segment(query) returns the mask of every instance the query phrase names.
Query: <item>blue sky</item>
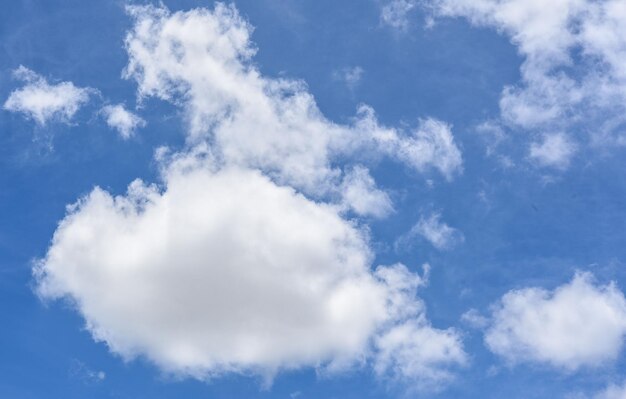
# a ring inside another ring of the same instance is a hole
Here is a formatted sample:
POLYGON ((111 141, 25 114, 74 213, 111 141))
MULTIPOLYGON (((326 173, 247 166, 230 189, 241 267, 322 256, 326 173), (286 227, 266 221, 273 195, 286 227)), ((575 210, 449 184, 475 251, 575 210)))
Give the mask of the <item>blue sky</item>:
POLYGON ((240 1, 226 4, 192 0, 143 3, 32 0, 7 3, 0 17, 0 260, 0 397, 15 398, 423 398, 626 398, 624 339, 626 335, 625 204, 624 162, 626 90, 626 7, 620 0, 564 0, 548 5, 532 0, 492 0, 240 1))

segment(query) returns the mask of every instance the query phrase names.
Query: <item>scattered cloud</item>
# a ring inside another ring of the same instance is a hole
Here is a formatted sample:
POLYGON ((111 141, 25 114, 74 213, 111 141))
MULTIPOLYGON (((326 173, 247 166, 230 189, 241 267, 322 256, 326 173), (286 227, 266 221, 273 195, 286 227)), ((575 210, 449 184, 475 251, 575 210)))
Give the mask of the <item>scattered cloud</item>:
POLYGON ((342 186, 342 195, 345 206, 351 209, 359 215, 366 216, 372 216, 378 218, 382 218, 393 212, 393 205, 391 200, 387 193, 376 188, 374 179, 370 175, 368 170, 361 166, 355 166, 350 172, 346 174, 342 186))
POLYGON ((103 107, 101 111, 105 119, 108 126, 117 130, 123 139, 127 139, 133 136, 137 128, 146 126, 146 122, 140 117, 129 111, 121 104, 114 105, 107 105, 103 107))
POLYGON ((377 352, 375 364, 375 371, 379 376, 391 373, 392 378, 398 381, 408 382, 419 389, 437 389, 454 378, 453 369, 466 365, 468 361, 467 356, 463 349, 460 334, 453 329, 443 330, 435 329, 422 320, 414 319, 395 326, 385 333, 377 338, 376 343, 377 352))
MULTIPOLYGON (((549 2, 518 0, 501 1, 497 0, 433 0, 427 3, 436 16, 463 17, 475 25, 492 27, 509 36, 524 60, 521 67, 521 82, 517 85, 504 87, 500 102, 502 119, 508 126, 545 133, 550 130, 565 131, 575 130, 569 134, 580 136, 588 131, 591 135, 590 142, 621 143, 620 131, 613 129, 625 121, 626 96, 626 26, 622 22, 626 15, 626 3, 620 0, 566 0, 549 2)), ((564 167, 565 163, 559 160, 558 167, 564 167)), ((545 166, 556 166, 551 160, 545 166)))
POLYGON ((401 30, 406 30, 409 25, 408 15, 411 10, 415 8, 417 4, 417 0, 388 0, 381 10, 380 19, 382 24, 401 30))
POLYGON ((572 281, 551 291, 539 288, 526 288, 508 292, 493 309, 490 326, 485 332, 485 342, 490 350, 511 363, 528 362, 542 363, 566 370, 575 370, 585 366, 593 367, 616 359, 622 350, 624 336, 626 332, 626 300, 623 295, 613 283, 604 286, 597 284, 591 274, 578 272, 572 281))
POLYGON ((357 66, 350 68, 344 68, 333 73, 334 79, 344 82, 347 87, 351 90, 355 89, 359 84, 364 74, 363 68, 357 66))
POLYGON ((569 165, 571 159, 577 150, 577 146, 564 134, 560 133, 555 133, 557 134, 545 135, 542 143, 532 143, 530 149, 530 158, 535 161, 541 166, 548 166, 560 169, 566 169, 569 165))
POLYGON ((103 371, 96 371, 87 366, 84 362, 76 359, 73 359, 71 363, 69 372, 71 377, 80 380, 84 383, 90 385, 88 384, 100 383, 106 379, 106 373, 103 371))
POLYGON ((417 171, 423 171, 431 167, 436 169, 444 175, 448 180, 452 180, 455 174, 463 172, 463 162, 461 152, 457 146, 451 131, 451 125, 435 119, 429 118, 421 120, 418 128, 414 133, 414 137, 403 142, 397 140, 397 157, 409 165, 413 166, 417 171))
POLYGON ((80 108, 89 101, 90 95, 94 93, 94 89, 77 87, 71 82, 63 82, 56 84, 50 84, 44 77, 25 67, 21 66, 14 71, 14 76, 25 83, 23 87, 12 91, 2 107, 8 111, 21 113, 30 118, 43 127, 48 121, 53 120, 68 123, 80 108))
POLYGON ((183 107, 188 125, 188 141, 193 144, 210 138, 216 154, 223 163, 261 169, 281 184, 287 184, 308 194, 322 196, 339 190, 341 170, 332 166, 333 162, 348 157, 389 157, 420 171, 436 169, 449 179, 462 170, 462 160, 448 124, 432 119, 425 119, 414 132, 406 132, 380 125, 371 106, 360 106, 352 125, 335 124, 324 117, 302 81, 263 77, 251 60, 256 50, 250 40, 251 26, 239 16, 236 8, 218 3, 214 11, 203 9, 172 13, 163 8, 129 6, 129 12, 136 21, 126 40, 129 62, 124 75, 137 81, 139 98, 157 97, 183 107))
POLYGON ((398 245, 411 245, 409 244, 420 236, 425 239, 432 245, 439 250, 443 250, 450 249, 459 243, 464 241, 464 235, 458 230, 441 221, 441 214, 436 212, 426 217, 422 216, 418 222, 413 226, 409 232, 398 240, 398 245))

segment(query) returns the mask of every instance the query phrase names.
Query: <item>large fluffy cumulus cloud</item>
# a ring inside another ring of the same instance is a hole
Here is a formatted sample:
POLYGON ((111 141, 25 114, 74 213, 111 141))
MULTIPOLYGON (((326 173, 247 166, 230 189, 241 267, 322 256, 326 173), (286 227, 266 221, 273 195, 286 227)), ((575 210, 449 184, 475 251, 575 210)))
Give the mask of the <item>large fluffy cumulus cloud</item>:
POLYGON ((106 342, 114 351, 129 357, 144 352, 164 368, 200 375, 225 370, 317 364, 338 354, 354 356, 359 353, 372 330, 385 318, 385 288, 368 273, 369 252, 365 239, 357 228, 344 220, 329 206, 312 202, 288 188, 277 186, 258 172, 234 168, 213 172, 204 167, 185 172, 177 171, 169 173, 164 192, 137 181, 130 185, 127 196, 114 197, 98 188, 76 204, 57 230, 51 249, 39 269, 39 293, 45 297, 71 296, 85 317, 95 337, 106 342))
POLYGON ((98 187, 70 208, 67 216, 59 225, 48 253, 36 268, 38 292, 43 298, 70 298, 84 317, 93 336, 127 359, 143 354, 167 371, 203 378, 229 371, 271 373, 281 369, 315 365, 338 369, 370 357, 370 341, 399 322, 410 320, 419 335, 422 328, 431 335, 448 337, 455 353, 451 358, 443 347, 434 363, 428 357, 425 369, 436 369, 461 360, 462 346, 455 333, 433 329, 425 319, 423 304, 414 295, 423 280, 400 265, 370 271, 371 256, 365 235, 354 223, 344 220, 333 206, 313 202, 288 187, 279 186, 257 171, 235 167, 216 170, 207 162, 183 156, 166 168, 163 190, 135 180, 125 196, 113 196, 98 187))
POLYGON ((357 364, 373 364, 378 375, 396 377, 411 384, 417 381, 437 384, 450 378, 449 368, 467 362, 458 331, 435 329, 426 318, 424 303, 415 295, 426 279, 400 264, 372 269, 372 255, 363 221, 347 219, 349 208, 355 216, 383 217, 394 209, 389 196, 377 187, 365 164, 381 156, 391 157, 418 171, 436 170, 449 180, 462 169, 462 158, 447 123, 424 118, 412 133, 380 126, 371 108, 362 105, 351 126, 338 125, 323 117, 302 82, 262 77, 252 64, 251 28, 234 7, 217 4, 213 10, 203 9, 173 13, 159 7, 129 7, 135 22, 125 41, 130 60, 125 75, 137 80, 139 97, 156 96, 181 106, 187 118, 187 145, 181 152, 157 150, 157 162, 162 172, 159 186, 133 181, 125 195, 115 196, 99 187, 73 205, 59 225, 46 256, 35 267, 38 294, 45 299, 68 299, 82 315, 92 336, 126 359, 143 355, 167 372, 204 379, 229 372, 253 373, 271 377, 278 371, 309 366, 335 372, 357 364))

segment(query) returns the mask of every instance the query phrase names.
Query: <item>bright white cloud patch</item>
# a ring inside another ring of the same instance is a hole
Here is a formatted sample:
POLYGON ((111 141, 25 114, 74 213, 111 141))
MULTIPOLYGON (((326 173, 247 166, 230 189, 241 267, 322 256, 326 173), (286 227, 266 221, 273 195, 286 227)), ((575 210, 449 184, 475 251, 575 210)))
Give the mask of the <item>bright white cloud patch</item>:
POLYGON ((622 132, 615 128, 625 121, 626 99, 626 26, 623 22, 626 17, 626 2, 619 0, 560 0, 556 1, 524 0, 431 0, 430 4, 438 15, 467 18, 472 24, 493 27, 510 37, 524 59, 521 69, 522 80, 520 84, 504 88, 500 103, 503 120, 510 125, 528 129, 570 130, 575 126, 584 126, 592 135, 591 140, 596 143, 616 142, 623 143, 622 132))
POLYGON ((108 126, 117 130, 122 138, 126 139, 130 138, 138 127, 143 127, 147 123, 142 118, 129 111, 121 104, 114 105, 107 105, 103 107, 101 111, 104 116, 108 126))
MULTIPOLYGON (((278 186, 257 171, 235 168, 213 169, 198 158, 181 157, 166 171, 164 191, 135 180, 126 196, 113 197, 99 187, 72 207, 56 232, 47 255, 36 268, 39 295, 48 299, 68 297, 85 318, 93 337, 107 343, 111 350, 127 358, 143 354, 167 371, 204 379, 225 372, 255 372, 266 375, 285 369, 307 366, 325 366, 336 370, 369 357, 370 341, 379 334, 389 334, 395 323, 406 319, 418 334, 426 334, 430 340, 444 339, 446 348, 419 349, 419 340, 410 336, 410 351, 441 351, 436 355, 413 359, 413 366, 436 372, 439 366, 457 363, 463 347, 454 332, 432 329, 424 317, 424 306, 414 295, 422 280, 401 265, 379 268, 373 275, 368 268, 371 256, 364 234, 351 223, 341 218, 334 207, 313 202, 289 188, 278 186), (455 345, 451 356, 447 356, 450 345, 455 345)), ((387 344, 379 347, 389 352, 387 344)))
POLYGON ((590 273, 578 273, 570 283, 557 287, 553 292, 538 288, 529 288, 512 291, 506 294, 494 309, 490 326, 485 335, 485 341, 490 350, 513 363, 522 362, 539 362, 572 371, 583 366, 597 366, 617 358, 622 349, 624 336, 626 332, 626 299, 613 283, 605 286, 597 285, 590 273))
POLYGON ((370 175, 368 170, 361 166, 357 166, 346 175, 342 184, 342 195, 345 206, 349 207, 356 213, 360 215, 381 218, 386 216, 393 211, 392 201, 386 193, 376 188, 374 179, 370 175))
POLYGON ((372 255, 364 227, 343 217, 348 208, 358 215, 381 217, 393 210, 389 196, 377 187, 366 166, 349 164, 389 155, 419 171, 436 169, 448 179, 461 170, 462 160, 447 123, 425 118, 414 132, 406 133, 379 125, 370 107, 361 106, 352 126, 336 125, 323 117, 302 82, 263 78, 249 60, 254 51, 249 39, 251 29, 233 7, 218 3, 214 10, 200 9, 173 14, 161 7, 129 7, 136 23, 125 41, 130 59, 125 75, 138 81, 140 97, 155 96, 182 106, 188 118, 188 151, 180 153, 157 150, 157 161, 162 170, 162 186, 133 181, 125 195, 115 197, 98 187, 67 210, 45 257, 36 266, 37 291, 43 299, 68 298, 85 319, 90 333, 126 359, 144 355, 167 372, 203 379, 229 372, 255 373, 268 377, 281 370, 313 366, 333 373, 356 364, 374 363, 378 373, 412 382, 437 382, 449 379, 448 367, 464 363, 465 357, 458 332, 433 328, 426 318, 424 304, 415 294, 426 279, 400 265, 371 269, 372 255))
POLYGON ((4 104, 4 109, 13 112, 19 112, 34 120, 40 125, 44 125, 50 120, 55 119, 64 122, 69 122, 78 110, 89 101, 89 97, 94 91, 93 89, 76 87, 72 82, 63 82, 56 84, 51 84, 42 76, 21 65, 14 73, 15 77, 25 82, 23 87, 12 92, 4 104))
POLYGON ((203 9, 172 13, 162 8, 146 7, 130 7, 129 11, 137 22, 126 38, 126 46, 130 59, 124 76, 137 80, 140 97, 154 96, 181 105, 187 115, 190 142, 197 142, 210 137, 219 158, 225 163, 262 169, 278 181, 291 185, 310 194, 323 195, 338 189, 340 170, 332 167, 332 161, 342 157, 366 154, 392 157, 420 171, 436 169, 449 178, 462 169, 462 158, 447 124, 427 118, 416 131, 407 133, 379 125, 372 108, 361 106, 352 126, 335 124, 324 117, 303 82, 284 79, 274 79, 262 76, 251 61, 255 51, 250 39, 251 27, 239 15, 234 7, 217 4, 214 11, 203 9))

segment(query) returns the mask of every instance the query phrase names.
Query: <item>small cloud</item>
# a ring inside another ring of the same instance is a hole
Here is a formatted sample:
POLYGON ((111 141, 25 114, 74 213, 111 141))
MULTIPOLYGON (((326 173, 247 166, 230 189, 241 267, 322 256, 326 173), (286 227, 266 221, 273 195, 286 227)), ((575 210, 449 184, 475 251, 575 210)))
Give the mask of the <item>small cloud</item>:
POLYGON ((407 234, 403 236, 396 242, 396 246, 404 246, 409 245, 415 238, 420 236, 428 241, 438 250, 445 250, 453 248, 455 245, 464 241, 464 236, 460 231, 452 227, 441 221, 441 213, 433 213, 426 217, 421 217, 420 219, 407 234))
POLYGON ((353 67, 346 67, 334 72, 333 75, 334 79, 340 81, 344 82, 347 87, 351 90, 356 88, 360 82, 363 76, 364 72, 363 68, 359 66, 353 67))
POLYGON ((356 166, 345 175, 341 188, 344 206, 353 210, 356 214, 364 216, 371 216, 377 218, 383 218, 393 211, 393 204, 387 193, 378 189, 374 180, 370 175, 367 168, 360 166, 356 166))
POLYGON ((79 360, 75 359, 71 363, 69 372, 71 377, 82 381, 83 383, 88 384, 100 383, 106 379, 106 373, 103 371, 95 371, 90 368, 83 362, 79 360))
POLYGON ((107 105, 103 107, 101 111, 105 118, 108 126, 117 130, 123 139, 127 139, 134 135, 135 130, 139 127, 144 127, 146 124, 145 120, 131 112, 125 109, 125 107, 121 104, 117 104, 115 105, 107 105))
POLYGON ((451 370, 466 365, 468 361, 466 353, 463 349, 460 333, 453 329, 441 330, 424 323, 412 320, 403 324, 395 326, 377 339, 375 344, 378 350, 375 362, 374 369, 378 376, 390 374, 391 378, 399 382, 419 383, 420 390, 438 390, 442 385, 454 379, 454 375, 451 370))
POLYGON ((416 7, 416 0, 391 0, 381 8, 380 20, 382 24, 400 30, 405 30, 409 27, 408 15, 411 10, 416 7))
POLYGON ((512 364, 526 362, 547 364, 559 369, 573 371, 585 366, 599 366, 616 359, 622 350, 626 333, 626 300, 622 292, 612 283, 603 286, 596 283, 592 274, 579 272, 575 276, 572 281, 558 287, 552 291, 534 287, 509 291, 493 308, 489 328, 485 334, 485 343, 490 350, 512 364))
POLYGON ((485 328, 489 323, 489 319, 483 315, 476 309, 470 309, 461 316, 461 320, 472 328, 481 329, 485 328))
POLYGON ((564 133, 557 133, 555 134, 545 135, 541 143, 533 143, 530 147, 530 158, 535 161, 536 161, 539 166, 552 167, 559 169, 565 169, 569 166, 571 158, 577 152, 577 147, 564 133))
POLYGON ((49 84, 45 78, 24 66, 20 66, 13 73, 15 78, 26 83, 22 88, 13 91, 3 105, 4 109, 11 112, 19 112, 32 119, 39 125, 44 126, 49 120, 54 119, 68 123, 79 109, 89 101, 89 96, 97 91, 93 89, 76 87, 72 82, 63 82, 56 84, 49 84))

